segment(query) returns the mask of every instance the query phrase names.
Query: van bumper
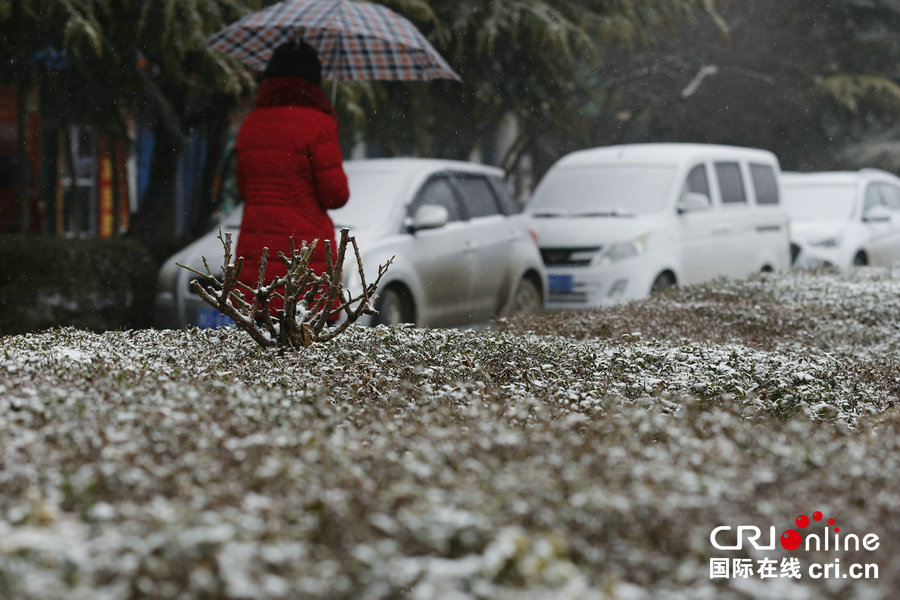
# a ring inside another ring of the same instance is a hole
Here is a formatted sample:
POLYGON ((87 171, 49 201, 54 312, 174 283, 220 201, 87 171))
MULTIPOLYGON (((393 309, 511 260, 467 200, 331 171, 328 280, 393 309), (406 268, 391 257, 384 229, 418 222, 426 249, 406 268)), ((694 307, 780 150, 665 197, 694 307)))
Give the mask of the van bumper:
POLYGON ((796 244, 798 249, 792 265, 794 269, 812 269, 824 266, 828 266, 843 267, 847 261, 842 260, 838 249, 823 248, 801 244, 796 244))
POLYGON ((617 265, 609 268, 597 269, 547 269, 548 279, 548 290, 546 308, 553 310, 560 309, 582 309, 609 306, 645 297, 649 294, 650 284, 636 277, 633 269, 617 265))

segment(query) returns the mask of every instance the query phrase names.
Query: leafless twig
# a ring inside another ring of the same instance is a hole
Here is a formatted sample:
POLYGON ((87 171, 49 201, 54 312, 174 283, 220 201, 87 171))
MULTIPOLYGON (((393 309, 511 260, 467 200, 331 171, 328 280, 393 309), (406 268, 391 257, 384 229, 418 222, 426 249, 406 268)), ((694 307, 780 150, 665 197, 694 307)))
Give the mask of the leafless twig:
POLYGON ((184 265, 180 266, 202 277, 205 283, 196 278, 189 285, 207 303, 235 322, 236 326, 247 332, 260 346, 295 349, 330 340, 339 335, 365 314, 376 314, 374 307, 377 287, 392 261, 379 266, 376 280, 370 284, 366 282, 361 256, 356 241, 346 228, 341 230, 336 259, 332 260, 331 243, 325 240, 326 270, 318 275, 308 266, 318 241, 304 242, 296 249, 292 238, 290 254, 278 253, 278 257, 287 269, 286 274, 266 283, 265 274, 268 261, 268 248, 263 248, 256 288, 251 287, 237 280, 244 262, 242 256, 233 261, 231 234, 219 232, 218 238, 224 247, 225 262, 222 268, 224 275, 220 283, 213 275, 204 256, 205 273, 184 265), (342 280, 347 245, 352 246, 362 283, 361 292, 355 296, 343 288, 342 280), (282 300, 283 308, 274 312, 271 308, 274 298, 282 300), (331 326, 342 314, 346 317, 335 325, 331 326))

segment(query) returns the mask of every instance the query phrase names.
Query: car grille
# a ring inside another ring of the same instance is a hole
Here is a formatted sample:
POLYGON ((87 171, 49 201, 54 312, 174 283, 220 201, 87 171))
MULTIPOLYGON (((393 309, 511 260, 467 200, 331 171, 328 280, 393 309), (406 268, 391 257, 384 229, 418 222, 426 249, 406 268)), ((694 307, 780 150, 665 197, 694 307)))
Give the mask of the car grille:
POLYGON ((589 265, 595 254, 600 251, 602 247, 596 247, 560 248, 541 248, 541 254, 543 262, 547 266, 585 266, 589 265))

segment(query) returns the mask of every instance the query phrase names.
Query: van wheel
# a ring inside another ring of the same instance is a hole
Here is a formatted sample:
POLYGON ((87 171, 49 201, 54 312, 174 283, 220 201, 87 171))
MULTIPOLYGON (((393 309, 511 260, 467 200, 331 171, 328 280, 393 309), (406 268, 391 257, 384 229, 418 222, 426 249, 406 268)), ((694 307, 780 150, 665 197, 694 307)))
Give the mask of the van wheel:
POLYGON ((386 288, 380 295, 374 307, 379 313, 373 317, 373 322, 376 325, 394 325, 414 322, 414 312, 411 298, 397 287, 386 288))
POLYGON ((860 251, 854 256, 852 264, 855 266, 867 266, 869 263, 867 255, 864 251, 860 251))
POLYGON ((504 314, 508 315, 523 314, 533 314, 539 312, 543 309, 543 302, 540 290, 536 284, 530 279, 525 276, 519 283, 512 299, 504 314))
POLYGON ((674 276, 670 273, 666 272, 660 274, 656 279, 653 284, 650 291, 651 294, 656 294, 664 292, 667 289, 675 285, 676 283, 674 276))

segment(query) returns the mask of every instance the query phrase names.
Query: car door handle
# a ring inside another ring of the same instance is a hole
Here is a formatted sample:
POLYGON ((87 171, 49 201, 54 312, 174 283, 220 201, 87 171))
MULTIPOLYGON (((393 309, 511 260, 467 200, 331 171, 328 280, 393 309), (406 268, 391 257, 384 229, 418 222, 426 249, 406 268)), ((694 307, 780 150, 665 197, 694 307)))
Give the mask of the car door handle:
POLYGON ((471 241, 467 241, 465 247, 463 251, 465 254, 469 254, 474 253, 478 250, 478 245, 476 242, 469 240, 471 241))
POLYGON ((716 227, 718 228, 713 228, 712 233, 714 235, 727 235, 732 233, 731 229, 727 227, 716 227))

